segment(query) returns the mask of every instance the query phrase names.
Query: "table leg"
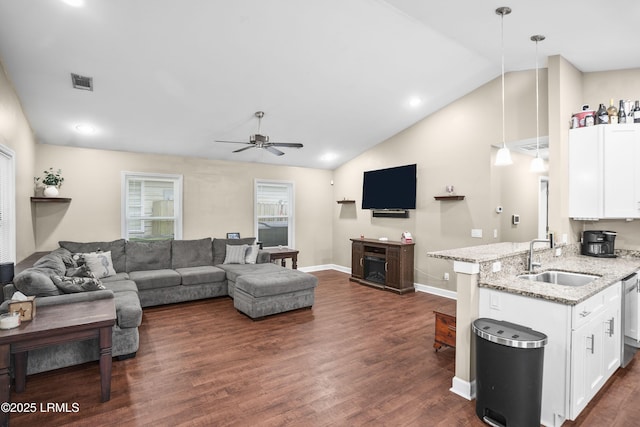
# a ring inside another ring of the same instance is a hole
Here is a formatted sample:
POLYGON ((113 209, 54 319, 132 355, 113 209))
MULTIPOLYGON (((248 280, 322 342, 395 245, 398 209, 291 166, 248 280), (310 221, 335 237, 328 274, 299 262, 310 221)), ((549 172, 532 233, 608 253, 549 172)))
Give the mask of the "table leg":
POLYGON ((29 352, 25 351, 14 354, 15 369, 15 389, 17 393, 25 392, 26 384, 27 356, 29 352))
POLYGON ((281 260, 281 265, 282 267, 286 267, 286 260, 287 259, 283 258, 281 260))
POLYGON ((297 269, 297 254, 293 254, 292 257, 292 267, 293 269, 297 269))
MULTIPOLYGON (((10 402, 10 365, 11 357, 10 344, 0 345, 0 403, 10 402)), ((9 412, 0 411, 0 426, 9 426, 9 412)))
POLYGON ((112 327, 105 327, 100 329, 100 336, 99 340, 100 348, 100 362, 101 390, 101 401, 105 402, 110 400, 111 382, 112 360, 112 327))

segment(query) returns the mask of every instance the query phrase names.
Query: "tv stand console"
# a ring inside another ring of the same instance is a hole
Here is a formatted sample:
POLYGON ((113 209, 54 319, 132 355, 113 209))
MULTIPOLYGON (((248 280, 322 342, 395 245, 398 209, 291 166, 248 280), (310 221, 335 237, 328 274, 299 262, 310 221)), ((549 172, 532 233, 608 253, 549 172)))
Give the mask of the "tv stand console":
POLYGON ((352 272, 350 280, 361 284, 402 294, 415 291, 414 284, 414 244, 395 241, 381 241, 374 239, 352 238, 352 272))

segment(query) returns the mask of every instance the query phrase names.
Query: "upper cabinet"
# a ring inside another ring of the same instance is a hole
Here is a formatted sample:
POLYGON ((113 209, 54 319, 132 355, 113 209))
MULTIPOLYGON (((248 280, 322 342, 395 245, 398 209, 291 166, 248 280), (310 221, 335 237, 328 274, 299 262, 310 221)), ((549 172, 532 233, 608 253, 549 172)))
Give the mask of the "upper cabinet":
POLYGON ((640 164, 640 124, 620 124, 616 125, 602 125, 569 130, 569 217, 579 219, 624 218, 640 218, 640 169, 636 166, 640 164))

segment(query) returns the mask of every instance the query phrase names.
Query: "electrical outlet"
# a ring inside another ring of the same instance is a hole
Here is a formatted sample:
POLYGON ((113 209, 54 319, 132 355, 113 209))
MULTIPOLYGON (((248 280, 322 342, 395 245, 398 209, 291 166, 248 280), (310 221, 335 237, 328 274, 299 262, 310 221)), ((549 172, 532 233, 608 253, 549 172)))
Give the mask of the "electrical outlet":
POLYGON ((491 293, 490 298, 490 308, 494 310, 500 310, 500 299, 499 295, 495 293, 491 293))
POLYGON ((482 229, 472 229, 471 232, 471 237, 474 238, 482 238, 482 229))
POLYGON ((560 248, 556 248, 555 251, 555 256, 558 257, 562 255, 562 249, 560 248))
POLYGON ((450 279, 449 274, 448 272, 445 272, 443 276, 443 278, 446 282, 447 281, 450 279))
POLYGON ((493 231, 493 237, 495 240, 498 236, 498 231, 499 230, 495 229, 493 231))
POLYGON ((495 261, 497 262, 493 262, 492 267, 492 272, 497 272, 501 271, 501 262, 499 261, 495 261))

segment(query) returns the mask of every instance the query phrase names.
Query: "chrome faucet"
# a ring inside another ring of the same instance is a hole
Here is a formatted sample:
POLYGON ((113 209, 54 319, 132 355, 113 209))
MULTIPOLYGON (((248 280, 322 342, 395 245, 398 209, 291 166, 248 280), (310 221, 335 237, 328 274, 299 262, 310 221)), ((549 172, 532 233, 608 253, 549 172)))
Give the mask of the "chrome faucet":
POLYGON ((534 244, 538 242, 548 243, 550 244, 550 248, 554 248, 554 243, 553 234, 549 234, 549 239, 535 239, 530 242, 530 247, 528 263, 528 272, 532 274, 534 267, 538 267, 541 266, 541 263, 533 261, 533 252, 534 244))

